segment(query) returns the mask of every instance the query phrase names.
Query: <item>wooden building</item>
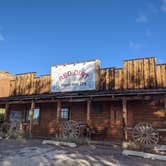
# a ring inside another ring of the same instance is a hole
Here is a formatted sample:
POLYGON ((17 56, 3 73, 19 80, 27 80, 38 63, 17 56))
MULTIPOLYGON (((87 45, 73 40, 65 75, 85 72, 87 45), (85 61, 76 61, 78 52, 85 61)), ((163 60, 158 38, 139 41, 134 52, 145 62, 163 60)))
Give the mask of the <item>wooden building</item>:
POLYGON ((96 60, 96 86, 94 90, 73 91, 65 92, 51 92, 51 75, 44 75, 36 78, 36 73, 31 73, 19 74, 14 76, 8 73, 0 72, 0 108, 5 110, 5 119, 9 121, 13 111, 18 113, 16 116, 21 117, 23 125, 27 126, 27 130, 31 131, 34 136, 41 136, 45 137, 55 135, 56 124, 62 120, 72 120, 76 121, 80 124, 86 124, 97 132, 93 134, 93 139, 110 141, 114 140, 127 141, 132 140, 132 130, 135 125, 141 122, 149 122, 159 133, 161 143, 166 143, 166 64, 156 64, 156 61, 154 57, 146 58, 130 60, 125 60, 123 64, 123 68, 101 68, 96 60), (100 135, 100 131, 104 131, 105 133, 104 137, 100 135))

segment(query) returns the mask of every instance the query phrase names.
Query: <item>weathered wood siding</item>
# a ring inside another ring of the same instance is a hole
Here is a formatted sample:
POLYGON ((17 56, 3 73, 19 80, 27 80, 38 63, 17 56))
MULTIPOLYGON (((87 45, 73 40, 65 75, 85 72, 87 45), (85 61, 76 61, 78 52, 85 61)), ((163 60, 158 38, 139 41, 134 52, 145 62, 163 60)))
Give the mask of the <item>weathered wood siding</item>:
POLYGON ((10 90, 10 96, 27 95, 36 94, 49 93, 50 91, 50 75, 44 75, 40 77, 35 77, 36 73, 28 73, 24 74, 20 74, 15 76, 15 79, 11 81, 10 90))
MULTIPOLYGON (((115 68, 97 69, 98 74, 97 75, 97 90, 116 90, 137 89, 143 89, 162 88, 166 88, 166 64, 157 64, 156 66, 156 62, 154 57, 150 58, 145 58, 141 59, 129 60, 124 61, 123 68, 115 68)), ((39 77, 35 77, 36 73, 28 73, 24 74, 15 75, 14 80, 11 80, 10 85, 10 96, 25 95, 35 94, 50 93, 51 81, 50 75, 46 75, 39 77)))
POLYGON ((110 125, 108 138, 111 140, 122 140, 123 138, 123 127, 122 112, 122 101, 113 101, 115 102, 111 102, 110 105, 110 122, 109 120, 110 125))
MULTIPOLYGON (((166 128, 166 118, 164 106, 164 99, 161 95, 160 97, 154 97, 153 99, 149 100, 130 101, 128 101, 127 108, 128 112, 127 115, 127 126, 133 128, 137 123, 144 122, 150 123, 156 129, 161 129, 166 128)), ((161 142, 165 142, 166 140, 166 131, 161 131, 163 132, 159 132, 160 136, 160 140, 161 142)), ((132 139, 132 130, 128 130, 128 133, 129 139, 132 139)))
POLYGON ((87 124, 87 103, 85 102, 80 102, 76 103, 71 103, 69 104, 70 110, 70 119, 76 121, 81 124, 87 124))
POLYGON ((0 71, 0 97, 8 97, 10 94, 10 82, 13 78, 13 77, 10 73, 6 72, 4 72, 0 71))
POLYGON ((157 65, 156 67, 156 71, 157 83, 157 87, 162 88, 162 87, 166 87, 166 64, 160 64, 162 65, 157 65))
MULTIPOLYGON (((163 96, 150 96, 145 100, 131 100, 127 101, 127 130, 128 140, 132 140, 132 130, 134 126, 138 123, 143 122, 147 122, 152 124, 155 129, 166 129, 166 122, 164 98, 163 96)), ((92 129, 94 128, 98 130, 102 129, 106 129, 106 135, 105 140, 122 140, 124 132, 122 115, 123 113, 122 100, 117 101, 92 101, 90 111, 90 123, 89 127, 92 129)), ((40 108, 39 124, 33 124, 32 132, 34 136, 52 136, 55 134, 55 130, 57 123, 57 102, 52 103, 36 103, 35 106, 40 108)), ((82 124, 87 124, 87 102, 63 102, 61 106, 69 107, 70 113, 69 119, 74 120, 82 124)), ((26 117, 26 113, 30 108, 30 103, 28 104, 9 104, 9 113, 12 111, 22 111, 22 121, 25 122, 26 117)), ((166 142, 166 131, 160 131, 160 142, 166 142)), ((98 135, 95 139, 101 139, 98 135)), ((1 107, 5 107, 4 105, 1 107)))

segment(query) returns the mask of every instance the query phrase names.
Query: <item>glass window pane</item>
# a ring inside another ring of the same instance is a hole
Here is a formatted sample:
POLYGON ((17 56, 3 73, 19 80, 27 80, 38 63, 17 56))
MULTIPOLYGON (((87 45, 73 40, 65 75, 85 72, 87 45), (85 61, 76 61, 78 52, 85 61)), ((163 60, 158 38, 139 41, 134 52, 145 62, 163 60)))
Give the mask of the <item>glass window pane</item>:
POLYGON ((64 120, 68 120, 69 118, 69 108, 62 108, 61 111, 61 119, 64 120))
POLYGON ((34 114, 33 119, 34 123, 38 123, 39 121, 39 115, 40 109, 39 108, 35 108, 34 110, 34 114))
POLYGON ((31 111, 27 110, 26 113, 26 122, 30 121, 30 113, 29 112, 31 111))

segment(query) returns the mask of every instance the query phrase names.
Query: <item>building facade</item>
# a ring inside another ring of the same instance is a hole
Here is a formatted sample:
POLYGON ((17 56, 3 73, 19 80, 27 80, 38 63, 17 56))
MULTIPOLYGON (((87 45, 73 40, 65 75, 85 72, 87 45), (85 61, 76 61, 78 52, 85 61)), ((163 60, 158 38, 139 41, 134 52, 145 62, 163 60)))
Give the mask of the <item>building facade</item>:
POLYGON ((77 122, 81 125, 87 125, 93 131, 91 135, 92 139, 96 140, 115 141, 113 140, 124 141, 133 141, 133 128, 140 123, 147 123, 152 125, 155 130, 159 133, 159 143, 166 143, 166 64, 156 64, 156 61, 154 57, 149 58, 136 59, 124 61, 123 68, 100 68, 100 64, 99 61, 89 61, 81 63, 76 63, 64 65, 52 66, 50 75, 44 75, 40 77, 35 77, 36 73, 29 73, 14 75, 4 72, 0 72, 0 109, 5 111, 4 119, 8 121, 16 120, 20 120, 23 125, 25 130, 32 132, 33 136, 48 137, 55 135, 57 124, 64 120, 73 120, 77 122))

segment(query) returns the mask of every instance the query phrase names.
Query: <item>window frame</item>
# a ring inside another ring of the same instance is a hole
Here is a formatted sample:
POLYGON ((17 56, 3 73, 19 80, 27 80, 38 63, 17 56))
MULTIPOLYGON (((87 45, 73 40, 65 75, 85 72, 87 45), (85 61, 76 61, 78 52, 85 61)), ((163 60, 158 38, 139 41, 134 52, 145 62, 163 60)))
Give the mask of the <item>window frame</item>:
POLYGON ((61 112, 60 112, 60 119, 61 121, 66 121, 70 119, 70 108, 66 106, 64 106, 61 108, 61 112), (63 110, 63 109, 66 109, 66 110, 63 110), (65 113, 65 116, 64 113, 65 113), (66 110, 68 110, 66 111, 66 110))
POLYGON ((33 124, 39 124, 40 122, 40 111, 41 111, 40 107, 36 107, 34 110, 33 117, 33 124), (35 121, 35 110, 38 110, 38 116, 37 121, 35 121))
MULTIPOLYGON (((35 125, 40 123, 40 111, 41 111, 40 107, 36 107, 34 110, 33 117, 33 124, 35 124, 35 125), (37 120, 38 119, 36 122, 34 118, 35 114, 35 110, 39 110, 38 116, 37 120)), ((26 115, 26 122, 28 122, 29 124, 30 120, 30 110, 27 110, 26 115)))

